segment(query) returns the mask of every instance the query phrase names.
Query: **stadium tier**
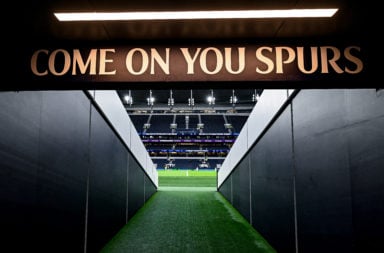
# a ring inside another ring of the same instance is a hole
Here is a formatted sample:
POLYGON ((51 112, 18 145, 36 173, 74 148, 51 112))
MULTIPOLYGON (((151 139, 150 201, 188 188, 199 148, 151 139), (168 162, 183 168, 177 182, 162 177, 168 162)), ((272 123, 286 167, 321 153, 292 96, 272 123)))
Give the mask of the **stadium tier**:
MULTIPOLYGON (((228 154, 238 135, 246 121, 250 111, 254 104, 250 103, 246 108, 248 113, 243 111, 237 112, 234 107, 228 106, 225 109, 215 110, 214 106, 203 106, 201 100, 196 107, 179 105, 177 109, 169 107, 164 107, 164 103, 151 107, 141 106, 137 111, 131 110, 134 106, 126 107, 133 123, 150 156, 153 160, 160 159, 158 163, 158 168, 164 168, 171 169, 175 168, 186 169, 216 169, 218 159, 224 159, 228 154), (208 159, 211 161, 206 163, 200 162, 208 159), (178 159, 172 161, 170 164, 170 159, 178 159), (141 116, 138 112, 145 114, 141 116)), ((221 106, 225 106, 224 101, 228 98, 218 97, 218 100, 222 100, 221 106)), ((166 99, 157 93, 158 101, 166 99)), ((180 93, 174 92, 175 98, 181 99, 183 98, 175 95, 180 93)), ((239 106, 238 110, 243 110, 239 106)))

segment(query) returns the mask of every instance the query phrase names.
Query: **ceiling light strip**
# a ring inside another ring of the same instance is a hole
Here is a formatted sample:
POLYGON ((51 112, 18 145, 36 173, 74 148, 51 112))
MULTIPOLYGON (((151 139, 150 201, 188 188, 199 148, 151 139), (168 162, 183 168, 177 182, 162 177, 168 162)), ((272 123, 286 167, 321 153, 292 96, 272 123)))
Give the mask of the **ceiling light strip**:
POLYGON ((331 8, 329 9, 298 9, 276 10, 248 10, 236 11, 232 10, 226 11, 174 11, 152 12, 74 12, 70 13, 58 12, 54 14, 59 21, 119 21, 150 20, 178 20, 201 19, 254 19, 277 18, 306 18, 327 17, 331 17, 339 10, 336 8, 331 8))

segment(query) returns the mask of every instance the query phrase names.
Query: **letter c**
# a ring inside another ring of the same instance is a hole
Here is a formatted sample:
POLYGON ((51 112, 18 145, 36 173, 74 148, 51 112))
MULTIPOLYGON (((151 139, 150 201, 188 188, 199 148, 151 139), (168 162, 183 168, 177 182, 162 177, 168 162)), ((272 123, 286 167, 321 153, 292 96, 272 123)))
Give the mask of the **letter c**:
POLYGON ((33 73, 37 76, 44 76, 48 74, 48 70, 42 71, 44 72, 39 72, 37 68, 37 64, 38 56, 40 53, 45 53, 47 56, 49 52, 50 51, 43 49, 39 50, 37 50, 32 56, 30 64, 31 69, 33 73))

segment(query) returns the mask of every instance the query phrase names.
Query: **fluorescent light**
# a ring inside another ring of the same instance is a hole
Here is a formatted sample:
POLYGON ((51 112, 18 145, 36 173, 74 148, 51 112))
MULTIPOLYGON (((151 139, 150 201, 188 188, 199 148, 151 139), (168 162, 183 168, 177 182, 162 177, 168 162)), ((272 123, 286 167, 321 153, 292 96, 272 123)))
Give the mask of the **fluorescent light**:
POLYGON ((139 20, 177 20, 200 19, 251 19, 274 18, 306 18, 327 17, 331 17, 339 10, 336 8, 329 9, 298 9, 276 10, 248 10, 236 11, 232 10, 224 11, 172 11, 150 12, 91 12, 53 13, 59 21, 106 21, 139 20))

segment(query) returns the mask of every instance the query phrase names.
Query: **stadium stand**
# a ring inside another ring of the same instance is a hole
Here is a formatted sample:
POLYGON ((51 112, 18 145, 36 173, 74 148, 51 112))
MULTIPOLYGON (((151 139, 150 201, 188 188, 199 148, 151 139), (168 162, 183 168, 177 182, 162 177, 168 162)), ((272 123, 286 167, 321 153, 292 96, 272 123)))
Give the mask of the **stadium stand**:
POLYGON ((204 128, 203 132, 206 133, 225 133, 227 132, 224 126, 225 121, 224 120, 222 115, 201 115, 201 119, 203 124, 204 124, 204 128))
POLYGON ((247 120, 248 117, 246 116, 228 116, 226 117, 228 122, 229 123, 231 124, 233 128, 233 132, 236 133, 240 133, 241 130, 247 120))
POLYGON ((138 132, 141 133, 143 131, 144 125, 147 121, 149 117, 149 115, 130 115, 131 120, 135 127, 138 132))
MULTIPOLYGON (((206 90, 190 91, 176 90, 173 94, 176 102, 170 106, 169 101, 170 91, 138 91, 132 92, 135 101, 143 101, 130 105, 126 104, 127 111, 153 161, 159 169, 218 169, 227 155, 248 117, 257 100, 251 99, 256 90, 243 90, 235 91, 241 105, 230 104, 228 98, 235 92, 231 90, 218 93, 206 90), (156 98, 154 105, 149 106, 144 102, 149 94, 156 98), (215 104, 207 104, 207 94, 216 96, 215 104), (194 103, 187 102, 193 95, 194 103)), ((119 91, 123 103, 127 91, 119 91)))
POLYGON ((150 130, 147 131, 147 133, 171 133, 170 124, 171 124, 173 119, 173 115, 153 115, 151 119, 151 126, 150 130))

